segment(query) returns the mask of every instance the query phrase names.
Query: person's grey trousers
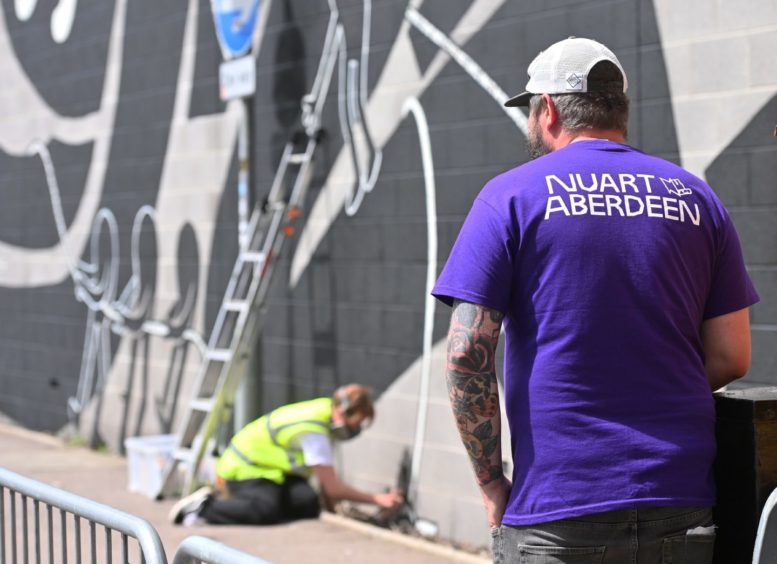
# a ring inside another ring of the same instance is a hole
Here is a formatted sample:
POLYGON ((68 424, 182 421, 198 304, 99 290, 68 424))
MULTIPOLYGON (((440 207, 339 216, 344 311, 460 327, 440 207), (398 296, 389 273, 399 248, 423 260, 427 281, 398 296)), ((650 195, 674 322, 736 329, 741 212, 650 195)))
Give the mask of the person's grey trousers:
POLYGON ((608 512, 520 527, 505 525, 492 530, 492 551, 495 563, 542 564, 711 564, 715 535, 711 508, 643 508, 608 512))

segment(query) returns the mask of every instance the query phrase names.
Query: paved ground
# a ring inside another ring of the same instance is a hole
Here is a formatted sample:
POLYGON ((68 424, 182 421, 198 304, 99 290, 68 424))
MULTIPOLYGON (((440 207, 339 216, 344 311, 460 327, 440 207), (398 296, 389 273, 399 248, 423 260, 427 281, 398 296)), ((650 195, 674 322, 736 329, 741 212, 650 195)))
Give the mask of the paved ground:
POLYGON ((126 460, 118 456, 98 453, 84 448, 69 446, 56 438, 0 423, 0 465, 12 471, 112 506, 148 520, 159 533, 170 561, 182 539, 194 534, 205 536, 276 563, 296 563, 315 562, 319 564, 341 562, 400 563, 405 564, 427 563, 432 564, 455 561, 481 563, 486 561, 465 553, 353 521, 337 516, 266 527, 216 527, 212 526, 185 528, 170 525, 167 521, 167 513, 174 500, 156 502, 126 490, 127 474, 126 460))

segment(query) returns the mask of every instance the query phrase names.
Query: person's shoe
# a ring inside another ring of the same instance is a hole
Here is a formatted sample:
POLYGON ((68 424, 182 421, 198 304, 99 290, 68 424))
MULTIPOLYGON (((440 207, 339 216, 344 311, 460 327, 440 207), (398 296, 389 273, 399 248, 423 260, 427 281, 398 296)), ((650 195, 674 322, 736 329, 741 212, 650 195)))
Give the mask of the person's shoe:
POLYGON ((182 524, 186 516, 193 513, 196 517, 199 512, 207 501, 213 496, 213 489, 209 486, 204 486, 191 494, 182 498, 173 505, 168 515, 169 521, 174 524, 182 524))
POLYGON ((195 512, 191 512, 185 514, 182 521, 182 526, 187 527, 193 527, 204 526, 208 524, 206 520, 201 517, 195 512))

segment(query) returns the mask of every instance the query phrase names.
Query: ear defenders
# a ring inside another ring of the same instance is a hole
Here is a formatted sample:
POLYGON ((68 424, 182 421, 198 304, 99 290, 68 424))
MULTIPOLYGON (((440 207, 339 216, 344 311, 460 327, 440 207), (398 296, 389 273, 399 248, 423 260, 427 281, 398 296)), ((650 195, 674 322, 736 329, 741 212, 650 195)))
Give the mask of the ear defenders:
POLYGON ((352 406, 352 403, 348 394, 346 387, 339 387, 336 392, 335 395, 339 406, 341 406, 344 412, 348 412, 352 406))
MULTIPOLYGON (((354 438, 359 435, 362 430, 362 426, 354 427, 349 427, 344 421, 338 424, 332 423, 330 426, 331 434, 338 440, 348 440, 354 438)), ((337 389, 334 395, 337 401, 338 406, 341 407, 344 415, 350 415, 349 411, 353 407, 345 386, 337 389)))

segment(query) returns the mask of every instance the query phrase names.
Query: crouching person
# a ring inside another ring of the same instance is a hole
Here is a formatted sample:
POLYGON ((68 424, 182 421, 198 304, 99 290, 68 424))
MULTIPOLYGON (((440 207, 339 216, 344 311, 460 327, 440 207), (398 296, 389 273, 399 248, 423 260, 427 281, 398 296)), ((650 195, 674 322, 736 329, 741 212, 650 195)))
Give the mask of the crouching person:
POLYGON ((221 486, 218 492, 209 487, 202 488, 174 504, 169 516, 173 523, 186 525, 205 524, 244 524, 265 525, 300 519, 318 517, 320 510, 320 497, 307 480, 314 474, 320 484, 323 501, 331 508, 337 501, 344 500, 373 504, 383 508, 394 508, 403 501, 399 492, 372 493, 359 490, 341 481, 334 472, 332 442, 353 439, 374 417, 374 406, 370 391, 361 385, 351 384, 337 389, 331 397, 324 397, 282 406, 248 424, 235 435, 217 462, 216 471, 221 486))

